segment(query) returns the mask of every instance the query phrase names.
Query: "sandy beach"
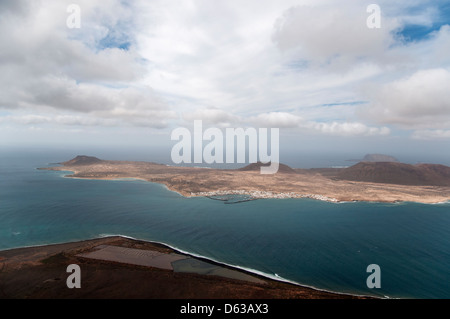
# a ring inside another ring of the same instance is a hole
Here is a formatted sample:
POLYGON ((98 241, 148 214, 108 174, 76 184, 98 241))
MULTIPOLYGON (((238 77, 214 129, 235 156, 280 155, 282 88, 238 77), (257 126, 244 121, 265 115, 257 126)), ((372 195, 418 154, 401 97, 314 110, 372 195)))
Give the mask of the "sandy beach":
POLYGON ((159 299, 328 299, 360 299, 361 297, 327 292, 276 281, 250 273, 197 258, 181 253, 161 244, 145 242, 117 236, 82 241, 0 251, 0 299, 10 298, 19 299, 25 298, 40 299, 68 298, 109 299, 113 298, 138 299, 142 298, 159 299), (78 264, 81 269, 81 289, 69 289, 66 285, 66 280, 69 275, 66 271, 68 264, 78 264), (193 267, 202 270, 198 272, 180 272, 175 269, 188 271, 193 267), (174 266, 181 260, 185 265, 174 266), (151 262, 145 265, 141 262, 151 262))

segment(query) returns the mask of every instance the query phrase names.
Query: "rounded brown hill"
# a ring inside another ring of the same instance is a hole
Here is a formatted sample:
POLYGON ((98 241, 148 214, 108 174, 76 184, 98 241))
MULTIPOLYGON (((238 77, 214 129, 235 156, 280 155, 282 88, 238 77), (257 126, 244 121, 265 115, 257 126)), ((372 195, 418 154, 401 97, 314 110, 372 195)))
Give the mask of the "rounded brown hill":
POLYGON ((79 155, 74 158, 74 159, 64 162, 60 163, 67 166, 85 165, 89 165, 99 163, 103 161, 95 157, 82 155, 79 155))
MULTIPOLYGON (((269 163, 255 162, 257 163, 252 163, 242 168, 241 168, 237 170, 244 171, 260 171, 261 167, 266 167, 270 166, 270 163, 269 163)), ((278 173, 296 173, 296 171, 287 165, 279 163, 278 173)))
POLYGON ((337 174, 336 178, 344 180, 381 183, 406 185, 437 186, 450 186, 450 167, 444 165, 430 164, 424 164, 412 165, 403 163, 391 162, 361 162, 342 170, 337 174))

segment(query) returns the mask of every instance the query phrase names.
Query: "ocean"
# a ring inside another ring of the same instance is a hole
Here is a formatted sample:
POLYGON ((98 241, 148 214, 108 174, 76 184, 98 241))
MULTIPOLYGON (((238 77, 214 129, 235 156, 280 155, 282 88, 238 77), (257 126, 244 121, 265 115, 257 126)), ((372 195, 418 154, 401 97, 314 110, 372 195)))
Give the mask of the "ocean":
POLYGON ((275 279, 287 281, 328 291, 394 298, 450 298, 450 203, 429 205, 416 203, 331 203, 309 199, 262 199, 232 204, 206 198, 185 198, 159 184, 135 180, 102 181, 65 178, 65 172, 39 170, 35 168, 50 166, 54 163, 72 158, 67 154, 42 154, 33 152, 26 155, 17 153, 0 153, 0 250, 22 247, 82 240, 111 235, 119 235, 163 243, 185 252, 244 269, 275 279), (368 288, 366 282, 368 276, 367 267, 370 263, 379 265, 381 272, 381 288, 368 288))

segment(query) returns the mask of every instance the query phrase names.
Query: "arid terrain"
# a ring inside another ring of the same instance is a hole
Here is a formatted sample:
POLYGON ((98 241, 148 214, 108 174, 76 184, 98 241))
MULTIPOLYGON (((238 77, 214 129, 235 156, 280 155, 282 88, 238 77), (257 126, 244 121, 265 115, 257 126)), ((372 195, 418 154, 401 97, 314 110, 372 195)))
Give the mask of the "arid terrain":
MULTIPOLYGON (((117 237, 108 237, 85 241, 0 251, 0 299, 10 298, 19 299, 53 299, 57 298, 122 299, 212 299, 292 299, 344 299, 361 297, 326 292, 272 280, 251 274, 252 277, 257 277, 261 283, 223 277, 222 276, 180 272, 156 267, 137 265, 122 259, 127 255, 119 254, 120 262, 86 258, 86 255, 105 245, 121 250, 131 249, 133 250, 157 252, 162 255, 181 254, 164 245, 117 237), (70 274, 66 271, 69 264, 78 264, 81 270, 81 288, 69 289, 65 283, 70 274)), ((230 269, 228 271, 239 272, 245 277, 250 275, 240 270, 230 269)))
POLYGON ((336 169, 329 168, 307 169, 294 169, 280 163, 280 169, 276 174, 266 175, 260 173, 260 163, 255 163, 240 169, 219 169, 184 167, 170 166, 148 162, 115 161, 101 160, 97 158, 88 156, 78 156, 74 159, 61 163, 62 165, 42 169, 65 171, 72 171, 66 177, 97 179, 108 179, 135 178, 166 185, 170 190, 175 191, 185 196, 208 196, 228 194, 245 194, 257 198, 311 198, 333 202, 352 201, 398 202, 405 201, 427 203, 438 203, 450 200, 450 167, 442 165, 427 164, 413 165, 394 162, 360 162, 348 168, 336 169))

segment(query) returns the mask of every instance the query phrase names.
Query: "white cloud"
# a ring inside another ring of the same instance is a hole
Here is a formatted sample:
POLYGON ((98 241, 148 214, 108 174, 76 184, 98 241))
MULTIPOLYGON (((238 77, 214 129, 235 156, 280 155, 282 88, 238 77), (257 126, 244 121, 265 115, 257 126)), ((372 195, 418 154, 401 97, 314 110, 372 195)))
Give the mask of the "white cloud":
POLYGON ((316 132, 327 135, 350 136, 371 136, 380 135, 382 136, 390 134, 390 129, 386 127, 371 127, 359 122, 336 122, 338 121, 329 122, 307 121, 301 117, 290 113, 280 112, 272 112, 268 113, 263 113, 250 118, 250 123, 263 127, 273 127, 297 129, 298 132, 308 130, 311 132, 316 132))
POLYGON ((238 117, 228 112, 218 109, 211 108, 209 109, 198 109, 192 112, 182 114, 183 119, 188 122, 192 122, 196 120, 202 120, 206 124, 210 125, 214 125, 222 127, 226 127, 237 124, 242 120, 238 117))
POLYGON ((66 6, 74 1, 42 1, 38 2, 16 1, 8 4, 0 1, 0 41, 4 44, 0 53, 0 109, 7 109, 12 115, 0 117, 2 124, 9 122, 19 125, 100 126, 148 127, 165 128, 182 119, 184 124, 200 118, 207 124, 221 127, 254 125, 264 127, 276 127, 329 135, 351 136, 389 135, 391 129, 444 130, 449 126, 448 90, 450 63, 450 26, 444 26, 428 39, 411 43, 403 43, 391 33, 406 23, 430 26, 437 14, 435 9, 424 8, 413 14, 404 9, 411 5, 420 6, 420 1, 405 2, 379 1, 382 11, 382 29, 366 28, 366 3, 357 0, 339 1, 326 0, 240 1, 214 1, 198 0, 175 2, 161 0, 124 2, 119 0, 91 1, 83 0, 77 1, 82 10, 82 29, 66 28, 66 6), (113 47, 125 43, 129 50, 113 47), (369 87, 369 93, 362 91, 360 87, 369 87))
POLYGON ((135 119, 128 121, 124 120, 121 118, 105 118, 82 115, 42 115, 29 114, 25 115, 20 115, 0 117, 0 123, 11 124, 13 123, 27 126, 32 125, 68 126, 97 127, 107 127, 130 126, 130 125, 137 126, 141 125, 142 126, 156 127, 166 125, 162 123, 158 123, 155 119, 144 118, 139 122, 135 119))
POLYGON ((258 126, 265 127, 291 128, 298 127, 304 122, 303 118, 299 116, 290 113, 284 112, 272 112, 268 113, 263 113, 256 116, 250 118, 250 122, 258 126))
POLYGON ((373 101, 367 111, 367 116, 381 123, 386 123, 398 125, 407 128, 423 128, 436 129, 449 127, 450 123, 450 73, 449 69, 440 68, 434 69, 420 70, 405 78, 373 88, 369 95, 373 101))
POLYGON ((26 114, 24 115, 20 115, 8 116, 0 117, 0 122, 7 123, 14 123, 24 125, 50 124, 57 125, 80 126, 116 126, 120 124, 117 120, 105 119, 97 119, 95 118, 76 115, 44 115, 26 114))
POLYGON ((298 59, 302 59, 322 65, 326 64, 339 65, 346 68, 360 61, 373 61, 386 54, 387 50, 395 41, 392 32, 400 26, 396 20, 383 14, 382 27, 378 29, 368 29, 367 24, 367 19, 369 15, 366 11, 367 4, 350 1, 351 5, 341 2, 339 6, 327 5, 305 6, 295 6, 286 11, 282 17, 277 20, 275 32, 272 39, 282 51, 293 51, 292 56, 298 59))
POLYGON ((272 128, 289 129, 294 132, 303 133, 307 132, 316 134, 317 133, 326 135, 349 136, 384 136, 390 134, 390 129, 386 127, 371 127, 359 122, 327 122, 307 121, 300 116, 291 113, 283 112, 274 112, 262 113, 246 118, 238 117, 224 111, 217 109, 204 109, 183 115, 183 119, 191 124, 196 120, 201 120, 209 126, 224 127, 228 127, 232 126, 237 127, 259 127, 272 128))
POLYGON ((380 127, 382 128, 374 127, 370 127, 364 124, 356 122, 345 122, 341 123, 337 122, 327 123, 311 122, 306 126, 312 128, 320 132, 331 135, 346 136, 371 136, 380 135, 382 136, 390 134, 390 129, 386 127, 380 127))
MULTIPOLYGON (((101 41, 107 37, 105 45, 120 45, 113 42, 121 40, 117 32, 131 20, 131 8, 116 0, 98 2, 80 1, 82 24, 81 29, 69 29, 66 25, 68 1, 55 2, 51 1, 29 4, 21 3, 26 10, 6 10, 0 13, 0 41, 5 44, 0 52, 1 66, 0 85, 2 89, 0 96, 0 108, 26 110, 35 114, 41 112, 47 113, 52 109, 63 112, 67 111, 84 113, 83 120, 75 123, 86 125, 111 123, 104 119, 117 119, 119 123, 126 125, 148 126, 159 128, 167 126, 167 121, 176 117, 175 113, 165 101, 149 87, 138 82, 146 72, 146 64, 142 62, 133 45, 127 51, 114 47, 101 47, 101 41), (86 120, 88 113, 92 120, 86 120)), ((74 123, 53 117, 51 121, 69 125, 74 123)), ((21 118, 26 124, 27 118, 21 118)))
MULTIPOLYGON (((429 42, 431 46, 432 57, 429 60, 429 64, 430 62, 435 65, 448 65, 450 62, 450 55, 447 53, 450 52, 450 25, 447 24, 442 26, 439 30, 434 33, 429 42)), ((424 58, 427 56, 425 54, 424 58)))
POLYGON ((413 133, 412 136, 414 139, 425 140, 447 139, 450 139, 450 130, 418 130, 413 133))

